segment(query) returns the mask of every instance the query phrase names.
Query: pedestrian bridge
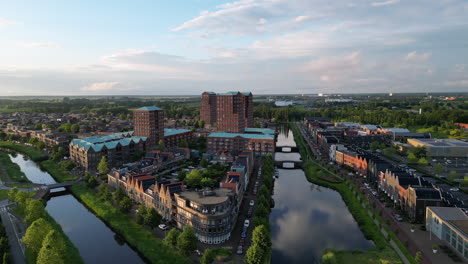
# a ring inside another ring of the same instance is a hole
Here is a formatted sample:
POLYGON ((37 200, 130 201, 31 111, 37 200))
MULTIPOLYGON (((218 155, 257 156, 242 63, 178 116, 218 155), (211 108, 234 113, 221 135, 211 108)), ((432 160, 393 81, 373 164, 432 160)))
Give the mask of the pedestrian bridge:
POLYGON ((284 160, 280 161, 275 161, 275 165, 277 168, 288 169, 297 169, 302 167, 303 163, 303 161, 291 160, 284 160))
POLYGON ((292 153, 299 152, 299 148, 296 146, 278 146, 276 147, 275 148, 275 152, 292 153))

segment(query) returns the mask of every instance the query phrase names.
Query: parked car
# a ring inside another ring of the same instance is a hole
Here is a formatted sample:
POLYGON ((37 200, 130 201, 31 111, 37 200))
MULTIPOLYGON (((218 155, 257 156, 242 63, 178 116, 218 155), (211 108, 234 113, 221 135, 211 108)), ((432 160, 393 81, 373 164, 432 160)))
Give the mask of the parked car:
POLYGON ((238 246, 236 253, 239 255, 242 255, 243 253, 243 247, 242 246, 238 246))
POLYGON ((166 230, 170 227, 164 224, 160 224, 159 226, 158 224, 158 228, 162 230, 166 230))
POLYGON ((244 227, 249 227, 250 223, 250 220, 246 219, 244 222, 244 227))
POLYGON ((459 191, 459 188, 451 188, 448 190, 453 191, 459 191))
POLYGON ((250 201, 249 205, 252 206, 254 206, 254 202, 255 204, 254 200, 250 200, 250 201))
POLYGON ((403 219, 400 215, 396 214, 394 217, 396 221, 397 220, 398 222, 402 222, 403 220, 403 219))
POLYGON ((197 256, 202 256, 202 252, 199 250, 197 249, 194 251, 197 256))

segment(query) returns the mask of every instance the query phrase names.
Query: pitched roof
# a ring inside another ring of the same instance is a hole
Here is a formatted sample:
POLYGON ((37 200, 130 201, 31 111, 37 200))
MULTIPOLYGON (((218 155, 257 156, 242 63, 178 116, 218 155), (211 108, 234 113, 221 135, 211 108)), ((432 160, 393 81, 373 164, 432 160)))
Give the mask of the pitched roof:
POLYGON ((164 136, 167 137, 165 136, 170 136, 183 133, 189 132, 192 130, 182 129, 176 129, 164 128, 164 136))
POLYGON ((86 151, 91 148, 95 151, 101 151, 105 147, 108 149, 113 149, 119 145, 126 146, 133 142, 137 144, 141 141, 145 141, 148 139, 145 137, 130 136, 134 133, 132 132, 125 132, 121 133, 118 133, 101 136, 97 136, 89 137, 81 139, 72 139, 71 144, 79 147, 80 148, 84 147, 86 151))
POLYGON ((216 132, 208 135, 209 138, 213 138, 217 137, 228 138, 241 137, 249 139, 263 139, 274 140, 274 135, 260 134, 254 134, 234 133, 220 132, 216 132))

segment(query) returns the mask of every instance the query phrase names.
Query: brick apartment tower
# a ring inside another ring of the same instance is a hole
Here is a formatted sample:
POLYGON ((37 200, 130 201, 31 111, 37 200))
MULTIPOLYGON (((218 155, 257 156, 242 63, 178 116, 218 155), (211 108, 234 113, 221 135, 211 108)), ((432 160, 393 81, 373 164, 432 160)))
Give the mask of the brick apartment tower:
POLYGON ((139 108, 133 111, 134 133, 135 136, 142 136, 147 137, 147 150, 151 150, 158 145, 159 140, 164 140, 164 115, 163 110, 157 107, 151 106, 139 108))
POLYGON ((241 93, 240 92, 244 107, 245 126, 248 127, 254 127, 253 110, 253 96, 251 92, 247 92, 249 93, 241 93))
POLYGON ((253 112, 253 97, 252 93, 231 92, 220 94, 216 94, 212 92, 204 92, 202 95, 202 104, 200 114, 200 118, 205 121, 205 123, 213 126, 217 125, 217 131, 221 131, 235 133, 242 133, 246 127, 254 127, 253 112))
POLYGON ((217 121, 217 108, 216 104, 217 98, 216 94, 212 92, 203 92, 202 95, 201 103, 200 118, 201 120, 205 121, 205 124, 213 126, 215 126, 217 121))

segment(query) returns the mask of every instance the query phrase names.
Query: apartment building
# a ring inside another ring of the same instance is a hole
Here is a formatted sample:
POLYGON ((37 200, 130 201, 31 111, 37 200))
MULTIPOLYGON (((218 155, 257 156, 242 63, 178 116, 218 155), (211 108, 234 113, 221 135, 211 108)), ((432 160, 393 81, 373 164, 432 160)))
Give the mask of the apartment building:
POLYGON ((133 110, 133 116, 134 136, 147 137, 147 146, 149 150, 156 147, 159 141, 164 139, 164 115, 163 110, 157 107, 151 106, 147 106, 133 110))
POLYGON ((239 133, 234 133, 216 132, 210 134, 207 138, 207 146, 208 152, 217 153, 221 150, 234 151, 239 153, 245 151, 251 151, 254 156, 263 156, 269 153, 274 154, 275 150, 275 136, 270 134, 261 134, 239 133))
POLYGON ((105 156, 110 168, 120 166, 129 161, 135 154, 146 150, 146 146, 147 138, 145 137, 133 136, 133 132, 124 132, 122 133, 118 133, 101 136, 96 136, 79 139, 73 139, 69 145, 70 159, 80 166, 84 168, 88 171, 96 171, 99 163, 102 157, 105 156))
POLYGON ((164 142, 166 147, 175 147, 179 145, 182 141, 188 142, 194 139, 193 131, 185 129, 173 129, 165 128, 164 131, 164 142))
POLYGON ((204 92, 202 95, 202 105, 200 115, 201 120, 204 120, 206 124, 216 125, 217 131, 237 133, 242 133, 246 127, 253 127, 254 123, 253 118, 253 97, 252 93, 231 92, 219 94, 216 94, 212 92, 204 92))

